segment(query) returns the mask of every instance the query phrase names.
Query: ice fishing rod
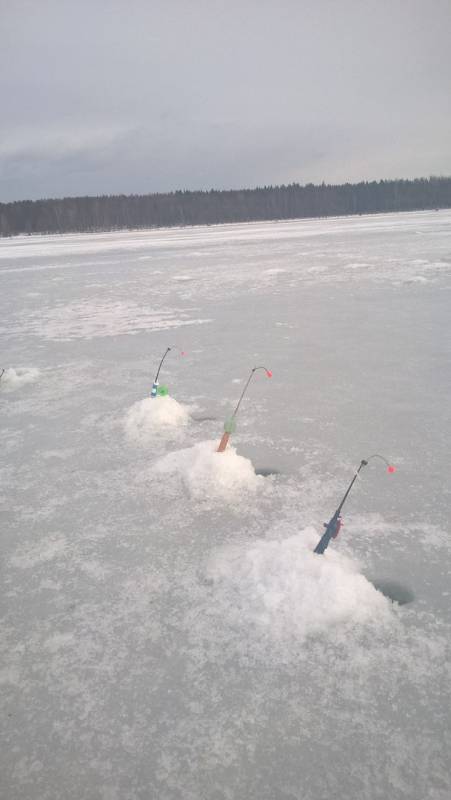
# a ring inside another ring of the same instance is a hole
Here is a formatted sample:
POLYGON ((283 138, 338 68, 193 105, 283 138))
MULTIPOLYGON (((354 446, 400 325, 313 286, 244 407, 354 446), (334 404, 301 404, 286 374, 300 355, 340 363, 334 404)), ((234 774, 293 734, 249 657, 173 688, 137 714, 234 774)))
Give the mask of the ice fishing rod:
POLYGON ((0 381, 2 377, 5 372, 5 370, 3 367, 0 374, 0 381))
POLYGON ((251 371, 247 381, 243 389, 235 409, 231 417, 227 419, 224 425, 224 431, 217 452, 222 452, 226 449, 230 436, 236 429, 236 417, 242 401, 245 395, 249 385, 254 375, 257 370, 264 370, 268 378, 272 378, 272 371, 263 366, 255 366, 251 371))
MULTIPOLYGON (((151 397, 155 398, 159 395, 168 395, 168 390, 166 386, 162 386, 160 388, 158 380, 161 368, 168 354, 175 347, 169 346, 166 350, 159 364, 153 383, 151 393, 151 397)), ((183 357, 185 355, 185 351, 180 351, 180 353, 183 357)))
POLYGON ((327 548, 332 538, 337 538, 342 525, 341 511, 360 472, 373 458, 379 458, 387 465, 387 472, 391 474, 395 472, 395 467, 390 464, 385 457, 378 454, 374 454, 367 459, 362 460, 351 481, 338 507, 329 522, 323 524, 326 530, 315 548, 314 553, 319 554, 323 554, 327 548))

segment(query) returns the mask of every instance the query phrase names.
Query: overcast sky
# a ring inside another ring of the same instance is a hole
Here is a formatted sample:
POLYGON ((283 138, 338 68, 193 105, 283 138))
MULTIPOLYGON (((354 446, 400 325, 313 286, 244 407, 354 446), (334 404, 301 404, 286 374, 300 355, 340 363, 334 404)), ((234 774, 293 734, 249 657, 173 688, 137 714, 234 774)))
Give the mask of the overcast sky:
POLYGON ((451 0, 0 0, 0 200, 110 193, 144 193, 185 188, 234 188, 294 182, 337 182, 379 178, 451 174, 451 0))

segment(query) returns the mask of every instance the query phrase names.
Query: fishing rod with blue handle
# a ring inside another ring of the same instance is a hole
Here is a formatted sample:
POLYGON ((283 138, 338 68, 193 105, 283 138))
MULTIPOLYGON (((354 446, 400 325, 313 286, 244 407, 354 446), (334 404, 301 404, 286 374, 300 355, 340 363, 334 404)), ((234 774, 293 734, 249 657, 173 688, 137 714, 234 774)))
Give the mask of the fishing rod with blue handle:
POLYGON ((395 467, 390 464, 385 457, 378 454, 374 454, 367 459, 362 459, 338 507, 328 523, 324 523, 325 530, 320 540, 314 550, 315 554, 323 554, 327 548, 331 540, 337 538, 343 523, 341 515, 341 511, 359 474, 363 467, 367 466, 370 460, 374 458, 380 458, 387 466, 387 472, 391 474, 395 472, 395 467))

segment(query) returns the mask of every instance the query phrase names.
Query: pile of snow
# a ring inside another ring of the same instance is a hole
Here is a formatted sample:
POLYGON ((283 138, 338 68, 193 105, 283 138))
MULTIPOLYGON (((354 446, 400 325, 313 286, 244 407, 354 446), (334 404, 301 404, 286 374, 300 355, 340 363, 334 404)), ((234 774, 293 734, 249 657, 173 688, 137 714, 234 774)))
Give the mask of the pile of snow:
POLYGON ((264 478, 257 476, 250 460, 237 454, 235 448, 230 446, 222 453, 217 452, 219 440, 202 442, 190 448, 168 454, 156 464, 156 471, 161 474, 179 474, 182 480, 192 498, 196 500, 227 500, 248 492, 254 493, 264 482, 264 478))
POLYGON ((12 368, 8 368, 3 373, 0 379, 0 391, 6 391, 8 392, 13 391, 27 384, 35 382, 38 378, 40 373, 39 369, 33 368, 20 368, 16 369, 12 368))
POLYGON ((187 407, 179 403, 173 398, 169 396, 159 396, 155 398, 147 397, 133 404, 125 415, 124 426, 127 437, 132 442, 145 445, 150 443, 158 436, 164 435, 171 438, 187 425, 189 420, 189 411, 187 407))
POLYGON ((272 639, 304 641, 309 635, 333 632, 335 636, 357 626, 372 624, 378 626, 391 620, 393 615, 388 600, 373 587, 359 571, 355 562, 331 549, 321 556, 315 555, 313 550, 320 536, 312 527, 306 529, 284 540, 262 540, 242 545, 222 548, 212 556, 207 567, 207 574, 220 596, 218 601, 233 628, 244 626, 249 632, 256 630, 259 637, 266 632, 272 639))

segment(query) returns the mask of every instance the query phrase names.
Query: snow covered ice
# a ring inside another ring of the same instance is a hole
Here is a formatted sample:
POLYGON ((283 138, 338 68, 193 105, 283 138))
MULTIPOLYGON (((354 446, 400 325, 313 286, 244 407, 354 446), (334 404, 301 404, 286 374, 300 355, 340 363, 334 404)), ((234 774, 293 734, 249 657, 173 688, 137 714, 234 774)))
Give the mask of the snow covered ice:
POLYGON ((451 211, 65 236, 27 236, 0 240, 1 366, 34 379, 0 383, 2 597, 0 691, 3 744, 0 754, 2 800, 311 800, 450 800, 450 610, 451 250, 451 211), (393 476, 371 461, 345 506, 344 527, 323 558, 311 553, 362 457, 383 452, 398 468, 393 476), (236 430, 225 453, 216 453, 223 427, 253 366, 266 363, 274 379, 253 381, 241 407, 236 430), (187 360, 166 359, 163 372, 171 397, 148 398, 156 366, 168 345, 188 351, 187 360), (403 606, 388 601, 375 585, 406 586, 415 600, 403 606))

